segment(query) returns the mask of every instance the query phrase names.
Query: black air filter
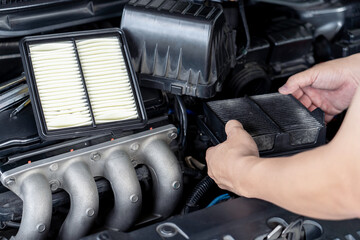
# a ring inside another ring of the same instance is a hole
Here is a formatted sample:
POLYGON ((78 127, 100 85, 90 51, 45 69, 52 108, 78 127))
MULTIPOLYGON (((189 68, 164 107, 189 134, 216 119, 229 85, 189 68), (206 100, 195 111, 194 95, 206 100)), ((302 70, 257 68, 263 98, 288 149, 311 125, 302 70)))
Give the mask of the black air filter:
POLYGON ((40 136, 44 138, 66 138, 106 131, 124 129, 128 130, 143 127, 146 121, 146 117, 142 100, 136 78, 130 64, 128 64, 129 58, 125 40, 121 31, 113 29, 110 30, 102 30, 24 38, 21 44, 21 50, 34 111, 40 136))
POLYGON ((311 113, 299 102, 290 95, 283 95, 275 93, 235 99, 224 100, 209 102, 205 104, 205 122, 215 138, 214 142, 222 142, 226 140, 226 136, 224 128, 227 121, 234 119, 239 120, 255 141, 260 151, 261 155, 266 155, 283 154, 298 151, 320 145, 325 144, 325 127, 323 117, 323 113, 317 110, 311 113))

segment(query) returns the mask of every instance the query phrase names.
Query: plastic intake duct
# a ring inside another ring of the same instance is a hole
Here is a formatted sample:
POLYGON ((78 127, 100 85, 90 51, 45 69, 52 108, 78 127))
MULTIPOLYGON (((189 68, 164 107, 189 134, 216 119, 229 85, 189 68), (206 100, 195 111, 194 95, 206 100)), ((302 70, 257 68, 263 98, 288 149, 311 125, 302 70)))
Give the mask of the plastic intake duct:
POLYGON ((94 132, 101 133, 105 131, 142 128, 146 121, 146 116, 136 77, 129 62, 125 38, 119 29, 108 29, 106 30, 69 33, 25 38, 22 43, 22 54, 31 96, 38 128, 39 135, 44 138, 62 138, 75 137, 81 135, 88 135, 94 132))

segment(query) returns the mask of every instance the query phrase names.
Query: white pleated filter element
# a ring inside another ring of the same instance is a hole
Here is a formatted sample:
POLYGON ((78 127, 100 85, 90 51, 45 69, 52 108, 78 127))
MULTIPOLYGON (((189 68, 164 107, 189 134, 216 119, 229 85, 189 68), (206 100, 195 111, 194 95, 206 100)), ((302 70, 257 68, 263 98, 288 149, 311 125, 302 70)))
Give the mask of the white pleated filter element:
POLYGON ((53 130, 74 127, 91 125, 92 121, 80 70, 75 50, 74 43, 70 41, 37 44, 29 45, 31 59, 36 83, 43 112, 48 130, 53 130))
POLYGON ((85 81, 90 100, 95 122, 97 124, 138 118, 138 113, 127 69, 122 51, 118 37, 101 37, 97 38, 76 41, 77 48, 85 81))

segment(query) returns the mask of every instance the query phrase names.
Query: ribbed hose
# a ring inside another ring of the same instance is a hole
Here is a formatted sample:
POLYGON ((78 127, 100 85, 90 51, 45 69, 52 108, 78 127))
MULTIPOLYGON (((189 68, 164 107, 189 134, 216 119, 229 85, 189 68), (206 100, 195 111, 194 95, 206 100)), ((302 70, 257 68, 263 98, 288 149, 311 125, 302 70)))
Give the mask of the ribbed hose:
POLYGON ((209 190, 214 186, 216 185, 215 181, 211 178, 208 176, 207 176, 201 180, 195 187, 192 193, 189 197, 187 201, 184 209, 184 213, 188 213, 192 211, 191 210, 199 206, 198 205, 198 204, 204 195, 206 195, 209 190))

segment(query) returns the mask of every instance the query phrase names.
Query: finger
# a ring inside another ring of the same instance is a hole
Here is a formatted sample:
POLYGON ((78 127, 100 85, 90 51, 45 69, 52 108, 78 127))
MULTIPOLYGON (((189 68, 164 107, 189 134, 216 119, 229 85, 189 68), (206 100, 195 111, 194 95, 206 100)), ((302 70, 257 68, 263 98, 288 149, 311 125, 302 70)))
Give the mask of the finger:
POLYGON ((214 145, 213 147, 209 147, 206 151, 206 158, 211 155, 215 148, 214 145))
POLYGON ((308 107, 308 109, 310 112, 314 111, 317 107, 317 105, 316 107, 313 103, 312 105, 308 107))
POLYGON ((328 123, 334 118, 334 115, 329 114, 325 114, 325 122, 328 123))
POLYGON ((303 90, 301 89, 296 90, 295 92, 291 93, 296 99, 299 99, 305 94, 303 90))
POLYGON ((286 83, 280 88, 279 87, 279 92, 282 94, 291 94, 300 88, 300 89, 307 86, 311 86, 314 81, 315 77, 313 76, 314 72, 312 69, 309 69, 305 71, 294 75, 290 77, 286 83))
POLYGON ((298 100, 307 108, 309 108, 312 104, 312 100, 305 94, 298 100))
POLYGON ((228 139, 236 130, 240 129, 243 130, 243 126, 239 121, 235 120, 231 120, 227 122, 225 126, 225 131, 227 135, 228 139))

